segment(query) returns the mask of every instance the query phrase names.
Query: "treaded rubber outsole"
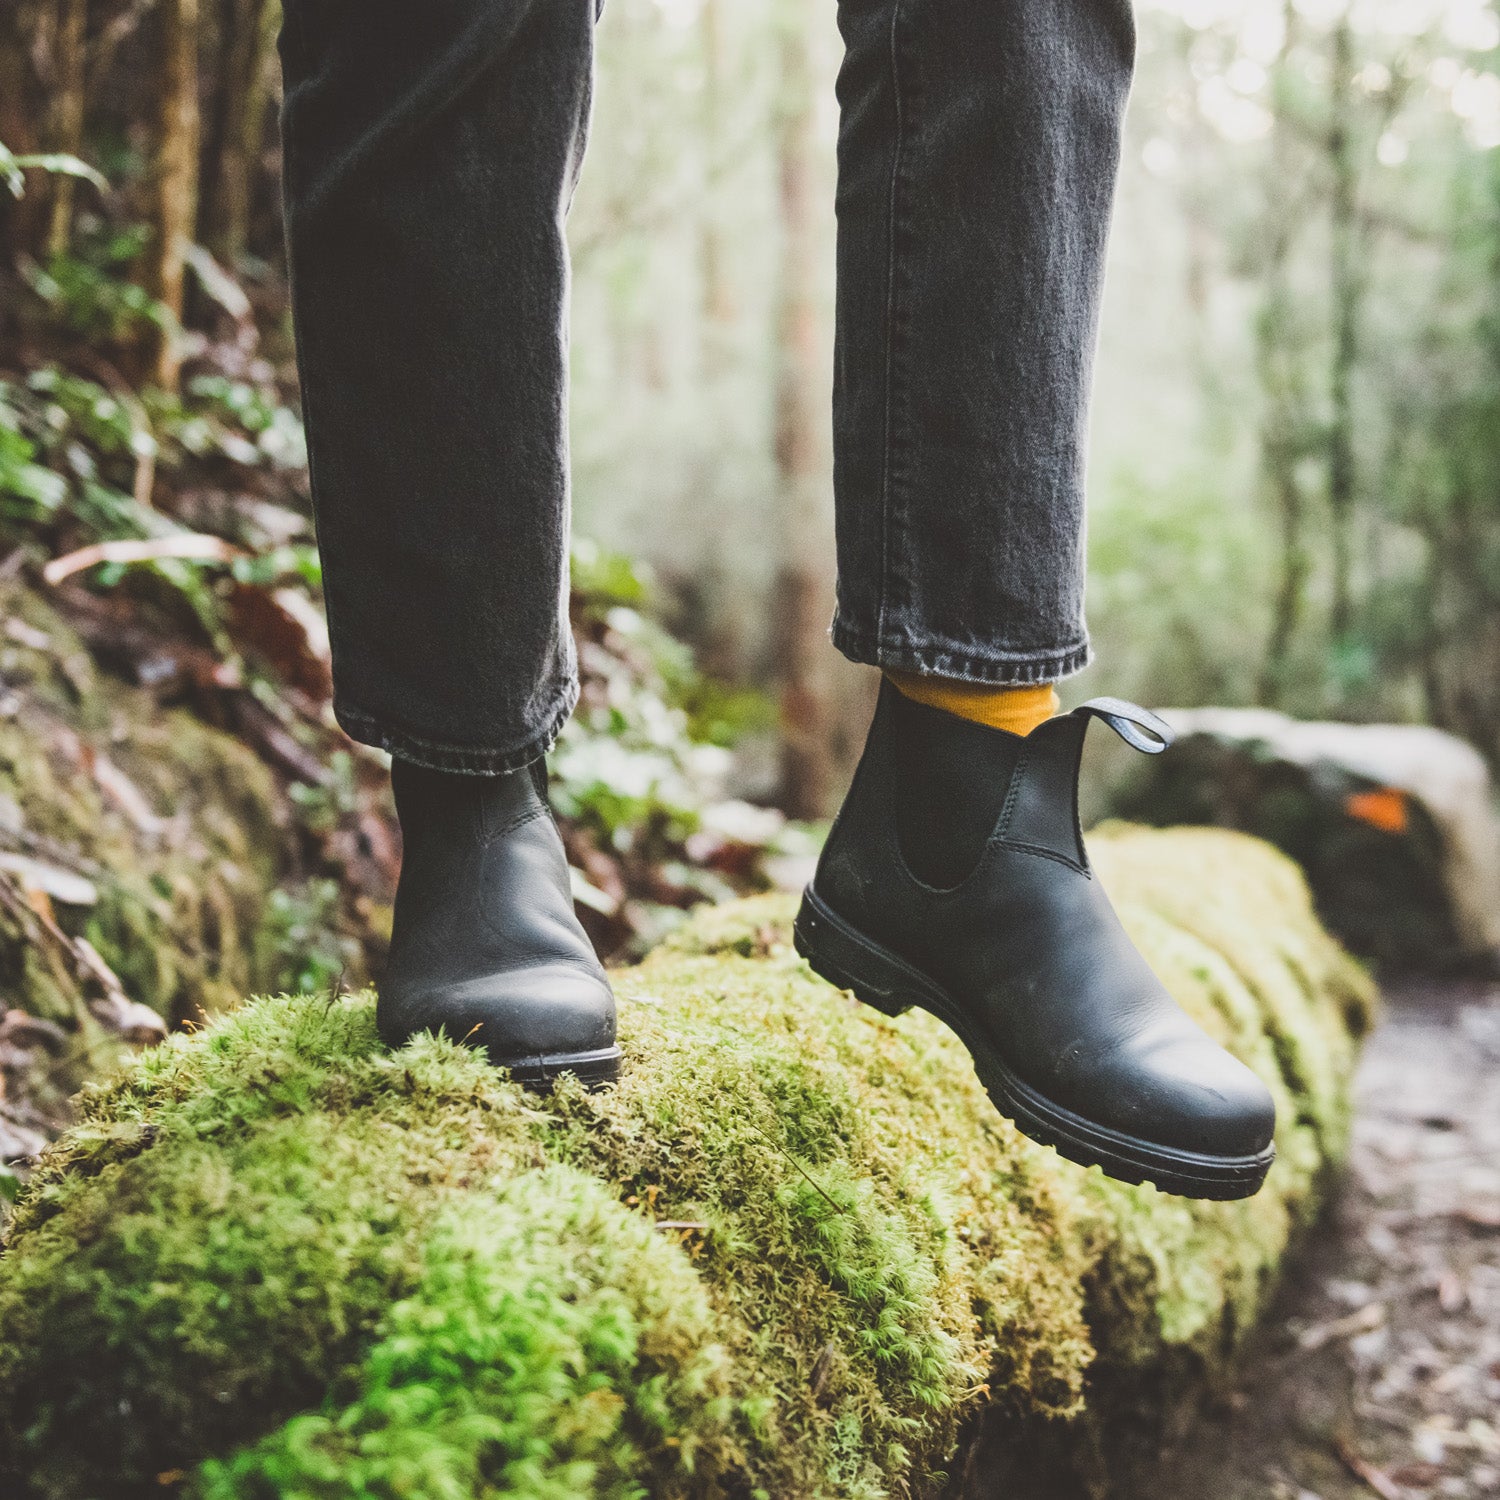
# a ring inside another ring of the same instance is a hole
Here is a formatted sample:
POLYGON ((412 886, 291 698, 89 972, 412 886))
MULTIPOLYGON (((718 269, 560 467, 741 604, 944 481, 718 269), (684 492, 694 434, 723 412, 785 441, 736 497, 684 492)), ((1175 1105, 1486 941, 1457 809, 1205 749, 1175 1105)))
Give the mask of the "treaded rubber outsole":
MULTIPOLYGON (((495 1058, 475 1040, 465 1039, 465 1044, 485 1053, 492 1065, 507 1071, 512 1079, 533 1092, 549 1092, 558 1078, 571 1072, 591 1091, 604 1087, 617 1080, 622 1054, 618 1046, 569 1054, 541 1055, 508 1059, 495 1058)), ((422 1032, 395 1033, 382 1031, 382 1038, 394 1051, 422 1032)))
POLYGON ((573 1074, 589 1091, 601 1088, 617 1080, 622 1055, 618 1046, 595 1051, 554 1056, 537 1056, 512 1060, 491 1059, 495 1065, 508 1071, 512 1079, 533 1092, 549 1092, 558 1078, 565 1074, 573 1074))
POLYGON ((1259 1190, 1275 1157, 1274 1145, 1254 1156, 1230 1157, 1193 1153, 1157 1145, 1092 1122, 1045 1098, 1014 1074, 945 992, 905 961, 864 936, 829 909, 809 885, 794 925, 795 949, 821 977, 881 1013, 894 1017, 917 1005, 953 1030, 972 1055, 978 1076, 997 1109, 1029 1137, 1083 1166, 1099 1166, 1106 1175, 1130 1183, 1148 1182, 1164 1192, 1186 1197, 1225 1201, 1249 1197, 1259 1190))

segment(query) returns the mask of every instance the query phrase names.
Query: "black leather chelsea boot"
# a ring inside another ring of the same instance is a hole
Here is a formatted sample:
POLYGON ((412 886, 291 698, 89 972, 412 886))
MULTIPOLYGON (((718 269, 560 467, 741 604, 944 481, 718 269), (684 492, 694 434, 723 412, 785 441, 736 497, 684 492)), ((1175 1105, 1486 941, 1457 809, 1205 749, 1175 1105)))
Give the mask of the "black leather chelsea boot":
POLYGON ((569 1071, 591 1086, 612 1080, 619 1070, 615 1002, 608 980, 574 912, 566 856, 546 799, 543 763, 497 777, 439 773, 396 760, 391 769, 404 846, 388 968, 379 992, 377 1020, 381 1036, 393 1047, 422 1031, 443 1031, 450 1039, 487 1050, 490 1060, 530 1087, 546 1087, 560 1074, 569 1071))
POLYGON ((994 1103, 1027 1135, 1116 1178, 1191 1197, 1235 1200, 1258 1191, 1273 1160, 1274 1104, 1264 1084, 1182 1012, 1130 941, 1089 863, 1077 816, 1077 776, 1087 725, 1098 716, 1135 748, 1155 754, 1171 743, 1171 729, 1158 716, 1118 698, 1096 698, 1020 737, 910 701, 886 680, 860 765, 803 900, 794 931, 797 949, 820 975, 890 1016, 921 1005, 949 1026, 965 1044, 994 1103))

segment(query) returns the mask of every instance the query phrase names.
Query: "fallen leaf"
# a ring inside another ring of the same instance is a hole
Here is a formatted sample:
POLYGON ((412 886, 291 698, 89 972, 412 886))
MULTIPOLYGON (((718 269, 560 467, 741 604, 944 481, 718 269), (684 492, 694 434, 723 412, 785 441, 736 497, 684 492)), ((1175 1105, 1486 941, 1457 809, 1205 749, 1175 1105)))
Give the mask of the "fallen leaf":
POLYGON ((837 1352, 832 1344, 827 1344, 818 1354, 809 1377, 809 1390, 815 1401, 821 1397, 832 1372, 837 1352))
POLYGON ((1298 1336, 1298 1347, 1304 1352, 1314 1352, 1334 1340, 1373 1331, 1383 1326, 1386 1320, 1386 1308, 1384 1302, 1374 1302, 1340 1318, 1306 1328, 1298 1336))
POLYGON ((1440 1308, 1446 1314, 1452 1315, 1462 1310, 1468 1299, 1468 1293, 1463 1280, 1452 1271, 1446 1271, 1439 1278, 1436 1289, 1440 1308))
POLYGON ((157 815, 141 792, 123 771, 107 758, 86 744, 81 746, 81 759, 106 797, 127 817, 142 834, 153 837, 160 833, 165 821, 157 815))
POLYGON ((1385 787, 1381 789, 1352 793, 1345 799, 1344 808, 1348 815, 1382 831, 1393 834, 1405 834, 1409 825, 1408 799, 1405 792, 1397 788, 1385 787))
POLYGON ((1500 1204, 1487 1205, 1468 1205, 1461 1207, 1454 1212, 1454 1217, 1474 1227, 1487 1230, 1500 1230, 1500 1204))
POLYGON ((1438 1483, 1444 1475, 1444 1471, 1440 1466, 1417 1459, 1391 1471, 1390 1478, 1400 1485, 1423 1489, 1430 1488, 1438 1483))
POLYGON ((43 652, 49 651, 52 645, 52 637, 18 618, 13 617, 6 620, 5 631, 8 638, 20 645, 34 651, 43 652))
POLYGON ((124 1040, 135 1045, 152 1045, 164 1039, 167 1033, 166 1025, 157 1013, 141 1003, 130 1000, 120 993, 111 991, 103 997, 90 1002, 90 1011, 99 1021, 124 1040))
POLYGON ((25 892, 37 891, 64 905, 87 908, 97 904, 100 894, 93 882, 75 872, 15 853, 0 850, 0 869, 12 875, 25 892))
POLYGON ((321 702, 332 696, 331 660, 323 614, 307 597, 290 588, 273 590, 237 582, 228 596, 228 630, 237 650, 267 666, 278 678, 321 702))

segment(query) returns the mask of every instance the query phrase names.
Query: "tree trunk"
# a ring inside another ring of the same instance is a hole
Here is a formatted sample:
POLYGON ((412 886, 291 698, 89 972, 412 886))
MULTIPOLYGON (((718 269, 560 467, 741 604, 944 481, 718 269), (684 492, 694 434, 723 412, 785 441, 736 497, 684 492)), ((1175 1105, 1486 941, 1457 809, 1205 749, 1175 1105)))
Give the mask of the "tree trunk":
POLYGON ((1328 433, 1328 499, 1332 526, 1333 588, 1330 624, 1335 642, 1347 638, 1353 625, 1352 557, 1356 480, 1353 442, 1352 381, 1357 353, 1357 328, 1361 290, 1358 266, 1357 174, 1352 137, 1354 45, 1347 9, 1337 21, 1331 37, 1330 112, 1327 146, 1332 178, 1331 211, 1331 288, 1333 345, 1330 372, 1330 419, 1328 433))
POLYGON ((814 132, 814 99, 808 11, 805 0, 783 0, 778 17, 780 104, 777 139, 780 179, 780 248, 775 407, 775 453, 780 495, 777 650, 783 727, 782 801, 792 817, 823 816, 831 792, 833 723, 826 628, 831 605, 829 499, 825 461, 828 397, 819 331, 818 284, 819 249, 814 132))
POLYGON ((274 46, 278 7, 270 0, 223 0, 218 43, 220 85, 214 99, 203 162, 204 234, 215 255, 232 267, 246 250, 257 168, 262 150, 270 80, 269 62, 274 46))
MULTIPOLYGON (((17 155, 34 153, 42 148, 37 124, 44 114, 45 104, 31 61, 38 6, 28 0, 0 2, 0 142, 17 155)), ((43 200, 33 191, 16 200, 8 190, 0 189, 0 288, 19 251, 36 251, 44 232, 43 200)), ((7 317, 0 317, 0 323, 7 322, 12 298, 0 299, 7 317)))
POLYGON ((728 333, 736 311, 726 268, 725 232, 715 206, 714 179, 724 155, 722 108, 726 67, 723 0, 701 0, 700 31, 704 70, 702 113, 702 154, 704 181, 700 212, 699 255, 702 290, 702 358, 705 375, 711 379, 723 373, 729 362, 728 333))
MULTIPOLYGON (((83 146, 86 99, 85 49, 88 8, 87 0, 58 0, 57 44, 53 104, 53 148, 59 152, 79 157, 83 146)), ((51 207, 46 247, 50 256, 64 255, 70 245, 76 180, 65 173, 53 178, 51 207)))
POLYGON ((153 376, 162 389, 175 390, 179 385, 181 349, 180 328, 184 310, 185 252, 195 235, 200 125, 197 89, 198 32, 199 20, 198 0, 164 0, 162 7, 162 86, 158 181, 157 254, 154 290, 175 324, 162 331, 153 376))
POLYGON ((1306 404, 1292 333, 1296 322, 1287 273, 1297 215, 1288 211, 1285 196, 1294 179, 1293 146, 1295 123, 1290 117, 1289 74, 1298 26, 1293 0, 1286 0, 1283 9, 1285 30, 1281 54, 1273 65, 1273 123, 1265 211, 1269 239, 1265 267, 1265 291, 1256 324, 1256 364, 1264 402, 1260 439, 1262 475, 1275 509, 1280 551, 1270 630, 1257 685, 1257 702, 1271 707, 1281 700, 1291 652, 1301 620, 1311 559, 1306 536, 1307 510, 1298 473, 1306 404))

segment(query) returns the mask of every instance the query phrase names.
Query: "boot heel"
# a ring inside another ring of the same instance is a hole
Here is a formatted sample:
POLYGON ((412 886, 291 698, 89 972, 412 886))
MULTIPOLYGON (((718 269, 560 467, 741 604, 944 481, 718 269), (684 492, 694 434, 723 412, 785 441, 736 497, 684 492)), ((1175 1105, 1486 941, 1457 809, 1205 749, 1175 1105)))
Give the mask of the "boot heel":
POLYGON ((888 1016, 897 1017, 912 1008, 913 1000, 908 997, 898 975, 885 972, 879 955, 843 931, 809 887, 794 924, 794 947, 816 973, 837 988, 852 993, 859 1001, 888 1016))

